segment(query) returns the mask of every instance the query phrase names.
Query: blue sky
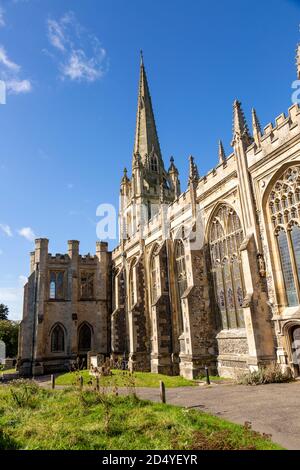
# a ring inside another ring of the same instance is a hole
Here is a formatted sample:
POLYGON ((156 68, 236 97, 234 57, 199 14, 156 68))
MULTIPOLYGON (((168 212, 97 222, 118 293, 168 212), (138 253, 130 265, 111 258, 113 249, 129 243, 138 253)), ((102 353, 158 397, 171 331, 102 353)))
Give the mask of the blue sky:
POLYGON ((143 50, 162 150, 166 165, 173 154, 180 172, 183 190, 187 182, 188 155, 194 154, 201 175, 217 164, 217 139, 222 138, 227 153, 231 152, 230 144, 232 131, 232 104, 235 98, 241 99, 249 123, 251 107, 255 107, 263 127, 291 105, 291 84, 295 77, 295 48, 300 39, 300 1, 276 0, 220 0, 212 2, 191 0, 0 0, 0 78, 6 82, 8 93, 6 105, 0 105, 0 300, 9 306, 11 318, 22 318, 22 286, 29 271, 29 253, 34 248, 33 237, 49 237, 51 252, 66 252, 67 239, 80 239, 82 254, 94 251, 96 238, 96 208, 101 203, 111 203, 117 206, 120 180, 124 166, 130 167, 134 136, 139 66, 139 49, 143 50))

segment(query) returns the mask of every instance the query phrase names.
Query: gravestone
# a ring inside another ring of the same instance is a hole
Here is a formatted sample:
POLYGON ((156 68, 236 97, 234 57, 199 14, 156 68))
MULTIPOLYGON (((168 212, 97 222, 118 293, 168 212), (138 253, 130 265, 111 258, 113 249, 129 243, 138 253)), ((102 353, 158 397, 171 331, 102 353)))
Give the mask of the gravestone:
POLYGON ((0 341, 0 364, 5 364, 6 352, 6 347, 5 343, 1 340, 0 341))

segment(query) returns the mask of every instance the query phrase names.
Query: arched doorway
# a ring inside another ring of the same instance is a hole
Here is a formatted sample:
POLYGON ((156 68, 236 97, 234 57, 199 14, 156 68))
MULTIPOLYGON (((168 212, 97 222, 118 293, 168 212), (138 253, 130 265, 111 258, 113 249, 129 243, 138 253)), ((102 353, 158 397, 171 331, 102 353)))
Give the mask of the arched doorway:
POLYGON ((83 362, 83 367, 87 367, 87 353, 92 350, 92 330, 90 326, 86 323, 83 323, 80 327, 78 337, 78 354, 79 356, 83 362))
POLYGON ((292 361, 296 375, 300 376, 300 325, 298 325, 293 327, 290 331, 291 348, 292 356, 292 361))

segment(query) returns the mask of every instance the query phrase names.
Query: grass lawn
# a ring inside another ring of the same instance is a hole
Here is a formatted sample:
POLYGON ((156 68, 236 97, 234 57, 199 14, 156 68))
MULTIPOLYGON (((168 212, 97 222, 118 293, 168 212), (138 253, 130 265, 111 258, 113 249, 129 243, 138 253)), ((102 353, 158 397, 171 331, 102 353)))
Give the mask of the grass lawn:
POLYGON ((5 370, 0 370, 0 375, 1 373, 6 374, 14 374, 16 373, 16 369, 9 369, 5 370))
MULTIPOLYGON (((150 387, 154 388, 159 387, 160 379, 164 382, 166 387, 169 388, 197 385, 194 381, 188 380, 179 376, 166 376, 166 375, 143 372, 135 372, 130 380, 133 382, 136 387, 150 387)), ((126 387, 128 383, 128 373, 120 370, 112 370, 112 377, 100 377, 100 386, 109 386, 126 387)), ((56 382, 57 385, 71 385, 75 384, 79 374, 82 375, 86 385, 90 381, 92 376, 90 375, 88 370, 83 370, 78 373, 72 372, 63 374, 57 377, 56 382)))
POLYGON ((152 450, 190 449, 197 450, 208 449, 229 450, 238 449, 263 450, 280 448, 266 437, 254 432, 246 426, 240 426, 200 412, 173 406, 153 403, 139 400, 134 395, 121 397, 100 394, 91 390, 71 388, 49 391, 25 380, 5 387, 0 387, 0 449, 50 449, 131 450, 135 449, 152 450))

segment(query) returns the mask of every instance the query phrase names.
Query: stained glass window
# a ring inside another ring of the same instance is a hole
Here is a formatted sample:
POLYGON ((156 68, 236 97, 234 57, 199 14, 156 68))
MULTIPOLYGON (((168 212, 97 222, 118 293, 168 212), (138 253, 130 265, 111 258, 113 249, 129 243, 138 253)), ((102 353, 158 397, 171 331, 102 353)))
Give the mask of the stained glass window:
POLYGON ((151 277, 151 294, 152 304, 153 302, 154 304, 157 299, 157 281, 158 283, 157 275, 158 277, 157 268, 157 260, 158 262, 157 255, 157 248, 155 248, 152 254, 151 259, 150 267, 151 277))
POLYGON ((270 193, 268 201, 271 221, 273 226, 275 236, 277 240, 278 251, 280 260, 280 267, 282 271, 285 286, 287 305, 294 306, 299 304, 300 296, 299 284, 300 276, 300 213, 299 195, 300 189, 300 166, 295 166, 287 169, 277 181, 274 185, 270 193))
POLYGON ((180 314, 179 318, 180 324, 180 330, 183 331, 182 303, 181 300, 182 297, 187 288, 187 278, 185 258, 185 252, 183 242, 179 239, 176 244, 175 251, 175 261, 176 267, 177 285, 178 289, 179 307, 180 314))
POLYGON ((222 329, 240 328, 244 327, 244 319, 242 306, 244 297, 242 280, 240 256, 239 251, 240 245, 243 239, 243 233, 239 218, 235 211, 225 204, 219 207, 212 221, 210 232, 210 248, 212 268, 216 301, 220 314, 222 329))
POLYGON ((63 300, 64 298, 64 272, 62 271, 51 271, 50 273, 49 294, 49 298, 52 300, 63 300))

